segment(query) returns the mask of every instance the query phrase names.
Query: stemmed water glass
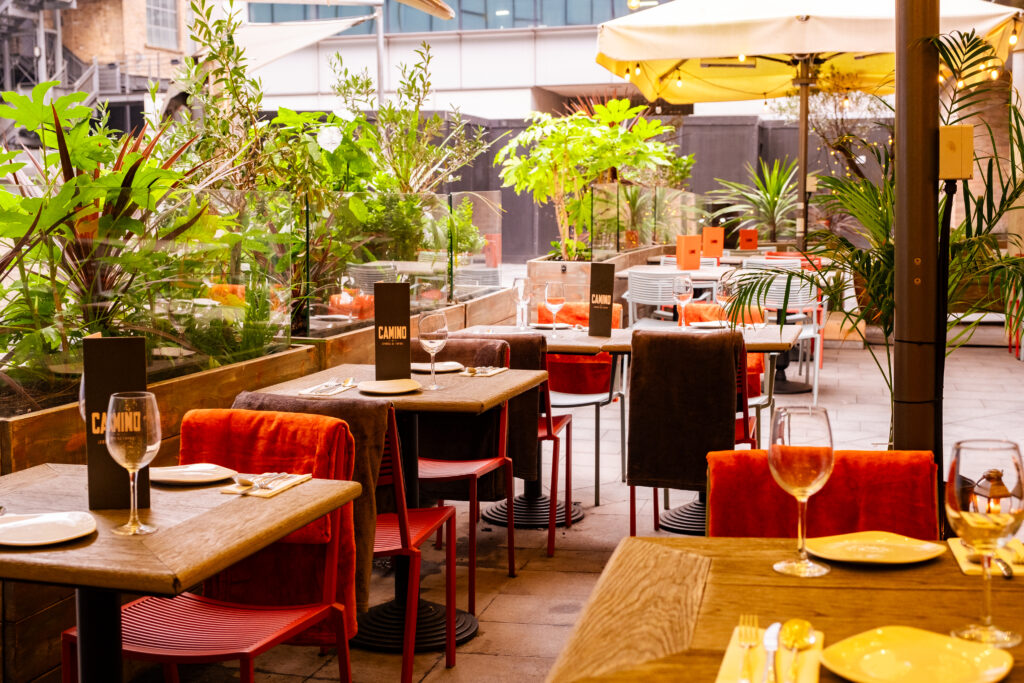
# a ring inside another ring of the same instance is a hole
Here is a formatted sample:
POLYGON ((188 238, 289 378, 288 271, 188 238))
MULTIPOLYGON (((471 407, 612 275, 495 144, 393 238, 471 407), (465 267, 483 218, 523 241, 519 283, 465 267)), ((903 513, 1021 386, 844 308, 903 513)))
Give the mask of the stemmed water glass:
POLYGON ((682 275, 674 278, 673 283, 673 293, 679 308, 679 316, 682 321, 684 318, 684 313, 686 305, 692 300, 694 293, 694 289, 691 277, 688 275, 682 275))
POLYGON ((110 396, 107 411, 105 443, 108 451, 115 462, 128 470, 130 482, 130 498, 131 504, 129 521, 125 525, 112 529, 113 533, 120 535, 139 535, 153 533, 157 528, 141 522, 138 516, 137 501, 137 480, 139 471, 150 463, 156 455, 160 445, 161 436, 160 417, 155 395, 150 392, 118 392, 110 396))
POLYGON ((714 298, 717 304, 725 311, 728 318, 731 318, 732 314, 731 308, 735 299, 736 291, 736 283, 732 278, 724 277, 715 282, 714 293, 714 298))
POLYGON ((528 326, 529 305, 531 298, 530 283, 528 279, 520 277, 514 279, 513 286, 513 290, 517 305, 517 328, 524 331, 528 326))
POLYGON ((444 312, 423 312, 419 317, 418 330, 418 337, 422 348, 430 354, 431 364, 431 384, 425 390, 438 390, 443 388, 436 383, 435 368, 435 355, 445 347, 448 336, 447 320, 444 312))
POLYGON ((773 418, 768 463, 773 477, 782 488, 796 498, 798 509, 798 550, 799 558, 780 561, 772 565, 775 571, 785 574, 802 577, 815 577, 827 574, 830 570, 829 566, 809 560, 805 545, 806 537, 806 511, 809 497, 821 489, 829 478, 833 467, 833 449, 830 425, 827 412, 824 408, 808 407, 787 407, 777 409, 773 418))
POLYGON ((997 647, 1010 648, 1021 643, 1021 633, 997 628, 991 621, 991 564, 998 548, 1004 546, 1018 531, 1024 519, 1024 467, 1018 447, 1014 442, 995 440, 965 440, 955 443, 952 452, 952 460, 945 488, 945 507, 948 521, 962 542, 980 555, 983 578, 983 609, 980 622, 951 631, 953 636, 997 647))
POLYGON ((565 304, 565 291, 563 283, 555 282, 547 282, 545 289, 545 302, 546 306, 552 315, 552 338, 557 337, 557 318, 559 312, 565 304))

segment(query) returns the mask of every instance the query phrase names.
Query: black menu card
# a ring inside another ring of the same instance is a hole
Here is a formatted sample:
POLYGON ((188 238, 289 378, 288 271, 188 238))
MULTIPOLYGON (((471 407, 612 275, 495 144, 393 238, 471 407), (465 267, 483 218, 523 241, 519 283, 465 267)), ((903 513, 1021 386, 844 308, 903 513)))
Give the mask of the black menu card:
POLYGON ((613 264, 607 263, 592 263, 590 273, 589 322, 589 336, 606 337, 611 337, 613 307, 612 303, 614 283, 615 268, 613 264))
POLYGON ((406 379, 410 377, 410 287, 408 283, 378 282, 374 284, 375 347, 375 376, 377 380, 406 379))
MULTIPOLYGON (((146 391, 146 345, 144 337, 88 337, 83 340, 85 399, 85 425, 87 437, 87 472, 89 509, 128 509, 130 505, 129 474, 109 455, 105 443, 106 415, 110 395, 117 392, 146 391)), ((137 482, 139 508, 149 508, 149 467, 140 470, 137 482)))

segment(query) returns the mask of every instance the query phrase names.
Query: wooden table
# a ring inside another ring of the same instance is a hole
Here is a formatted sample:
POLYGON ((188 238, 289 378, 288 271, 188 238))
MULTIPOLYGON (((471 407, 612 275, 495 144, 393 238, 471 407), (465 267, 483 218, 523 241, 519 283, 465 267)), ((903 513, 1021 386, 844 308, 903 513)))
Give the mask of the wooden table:
POLYGON ((734 267, 723 266, 703 268, 696 270, 683 270, 674 265, 638 265, 615 272, 615 278, 628 278, 629 272, 643 273, 655 275, 689 275, 696 286, 702 285, 706 287, 718 281, 726 274, 732 271, 734 267))
MULTIPOLYGON (((451 373, 436 375, 441 390, 384 396, 363 394, 355 387, 335 396, 339 398, 390 400, 398 413, 403 470, 407 503, 410 508, 419 507, 418 464, 418 420, 421 413, 457 413, 479 415, 546 381, 548 372, 539 370, 508 370, 490 377, 472 377, 451 373)), ((409 568, 408 557, 395 556, 395 598, 360 615, 360 631, 352 643, 370 650, 402 652, 407 580, 409 568)), ((344 364, 302 378, 264 388, 260 392, 297 397, 300 390, 314 386, 332 378, 353 378, 356 382, 375 379, 375 367, 371 365, 344 364)), ((428 641, 438 643, 443 650, 445 624, 444 610, 440 605, 421 600, 417 614, 417 650, 428 641)), ((474 616, 459 610, 456 621, 456 643, 461 644, 476 636, 479 626, 474 616)), ((429 383, 429 375, 413 374, 423 384, 429 383)))
MULTIPOLYGON (((549 675, 547 681, 714 681, 728 642, 740 614, 756 612, 761 626, 795 617, 805 618, 825 634, 825 646, 872 628, 889 625, 905 625, 945 633, 974 619, 982 603, 981 578, 962 575, 950 551, 930 562, 903 566, 855 565, 829 562, 833 572, 821 578, 801 579, 780 575, 770 568, 774 561, 796 552, 794 539, 661 538, 624 538, 606 566, 568 642, 549 675)), ((1019 608, 1024 600, 1024 577, 1006 581, 995 577, 993 584, 994 623, 1019 630, 1024 626, 1019 608)), ((1024 645, 1010 650, 1016 662, 1006 681, 1024 681, 1024 645)), ((843 681, 822 666, 821 681, 843 681)))
MULTIPOLYGON (((359 496, 362 488, 355 482, 314 479, 267 499, 221 494, 218 485, 195 487, 151 487, 151 509, 139 511, 143 521, 157 525, 155 534, 132 537, 114 535, 110 530, 126 522, 128 510, 90 510, 97 523, 97 532, 76 541, 38 548, 0 548, 0 578, 75 587, 79 635, 78 658, 83 683, 121 680, 121 606, 119 591, 171 596, 182 592, 301 527, 359 496)), ((0 477, 0 498, 10 513, 31 513, 88 510, 85 465, 46 464, 0 477)))
MULTIPOLYGON (((632 329, 614 329, 610 337, 591 337, 586 330, 557 330, 557 337, 552 339, 552 330, 531 328, 520 330, 514 326, 492 326, 479 325, 466 328, 463 333, 486 334, 484 333, 509 334, 518 332, 542 334, 547 338, 547 352, 592 355, 602 352, 626 354, 631 353, 632 329)), ((748 352, 780 353, 791 349, 802 330, 800 325, 785 325, 781 327, 772 324, 759 329, 746 326, 737 328, 743 335, 746 348, 748 352)), ((704 334, 693 328, 679 327, 678 332, 684 334, 704 334)), ((653 329, 669 331, 674 328, 666 327, 653 329)))

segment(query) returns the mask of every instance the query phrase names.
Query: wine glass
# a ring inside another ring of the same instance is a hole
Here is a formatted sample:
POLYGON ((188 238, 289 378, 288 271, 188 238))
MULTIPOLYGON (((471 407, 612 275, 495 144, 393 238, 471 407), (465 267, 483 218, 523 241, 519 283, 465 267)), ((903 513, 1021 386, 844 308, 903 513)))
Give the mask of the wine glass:
POLYGON ((431 357, 431 383, 426 390, 438 390, 442 388, 436 383, 435 372, 435 355, 445 347, 448 336, 447 321, 444 312, 423 312, 419 317, 418 330, 418 335, 421 346, 431 357))
POLYGON ((125 525, 112 529, 113 533, 120 535, 139 535, 152 533, 157 529, 140 521, 137 508, 137 480, 139 471, 150 463, 156 455, 160 445, 161 436, 160 417, 155 395, 150 392, 118 392, 111 395, 108 403, 106 423, 106 447, 112 458, 129 472, 131 505, 129 521, 125 525))
POLYGON ((802 406, 781 408, 776 410, 773 420, 768 461, 772 476, 781 487, 796 498, 798 509, 798 547, 799 559, 779 561, 772 566, 775 571, 785 574, 803 577, 813 577, 825 575, 831 570, 828 566, 810 561, 805 548, 806 530, 806 510, 809 497, 821 489, 829 478, 834 462, 830 424, 827 412, 824 408, 802 406))
POLYGON ((688 275, 682 275, 674 278, 673 283, 673 293, 679 307, 679 314, 681 321, 684 317, 684 311, 687 304, 692 300, 694 293, 694 289, 691 277, 688 275))
POLYGON ((727 319, 732 317, 732 313, 731 309, 736 295, 736 283, 733 279, 726 276, 721 278, 715 283, 714 292, 714 298, 716 302, 726 313, 727 319))
POLYGON ((552 338, 557 337, 557 317, 559 312, 566 302, 564 284, 557 282, 547 282, 545 289, 545 303, 552 316, 552 338))
POLYGON ((1016 534, 1024 519, 1024 494, 1022 490, 1024 479, 1024 466, 1016 443, 997 440, 965 440, 955 443, 952 452, 952 460, 945 488, 945 507, 948 521, 962 542, 980 555, 983 578, 983 610, 980 622, 952 631, 953 636, 997 647, 1012 648, 1022 641, 1019 633, 998 628, 991 623, 991 564, 997 550, 1016 534))
POLYGON ((167 306, 173 327, 179 334, 184 330, 188 320, 192 317, 194 304, 191 299, 172 299, 167 306))
POLYGON ((520 330, 527 330, 529 305, 531 298, 530 283, 528 279, 520 277, 514 279, 513 285, 513 289, 517 305, 517 328, 520 330))

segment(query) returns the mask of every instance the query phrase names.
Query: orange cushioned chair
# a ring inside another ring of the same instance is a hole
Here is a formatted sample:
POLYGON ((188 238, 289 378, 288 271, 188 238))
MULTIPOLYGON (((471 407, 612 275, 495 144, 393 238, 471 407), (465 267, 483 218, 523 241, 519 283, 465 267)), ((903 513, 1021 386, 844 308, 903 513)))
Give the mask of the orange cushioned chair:
MULTIPOLYGON (((921 539, 938 539, 937 469, 930 451, 849 451, 837 450, 832 474, 822 490, 810 497, 808 513, 808 537, 816 537, 870 530, 887 531, 921 539)), ((749 537, 795 537, 797 529, 797 508, 795 499, 781 488, 771 476, 765 450, 712 451, 708 455, 708 536, 749 537)))
MULTIPOLYGON (((716 303, 690 303, 683 308, 683 313, 680 317, 680 325, 689 325, 695 322, 704 322, 728 320, 728 316, 724 308, 716 303)), ((747 397, 758 397, 761 392, 761 376, 764 371, 764 359, 761 353, 747 354, 746 360, 747 368, 747 397)), ((763 314, 758 310, 748 308, 743 317, 742 323, 751 324, 764 322, 763 314)))
MULTIPOLYGON (((145 597, 123 606, 123 652, 127 658, 164 662, 165 681, 178 681, 176 663, 198 663, 240 659, 240 681, 254 682, 254 657, 331 617, 334 642, 337 646, 341 680, 350 680, 347 634, 355 634, 355 550, 351 504, 347 504, 217 575, 207 583, 207 596, 185 593, 174 598, 145 597), (280 570, 273 576, 264 576, 266 590, 251 591, 248 596, 262 604, 254 605, 216 599, 218 586, 232 573, 242 575, 265 572, 267 559, 280 570), (282 564, 273 557, 278 550, 291 560, 282 564), (319 601, 314 604, 300 604, 299 596, 307 596, 319 601)), ((312 473, 316 478, 352 479, 354 444, 347 423, 335 418, 309 414, 223 409, 188 411, 181 424, 181 463, 209 462, 248 472, 312 473)), ((76 655, 77 629, 66 630, 62 638, 62 669, 64 683, 77 681, 76 655)))
MULTIPOLYGON (((595 506, 600 505, 600 409, 616 400, 620 402, 620 451, 622 478, 625 482, 626 456, 626 426, 625 403, 622 392, 615 390, 615 374, 618 366, 617 359, 608 353, 603 352, 595 355, 549 353, 547 357, 548 383, 551 408, 571 408, 591 405, 595 406, 595 506)), ((589 304, 585 302, 566 302, 558 313, 557 322, 584 326, 589 325, 589 304)), ((542 300, 537 307, 538 323, 547 324, 554 322, 550 311, 542 300)), ((612 329, 621 328, 622 304, 613 304, 612 317, 612 329)))

